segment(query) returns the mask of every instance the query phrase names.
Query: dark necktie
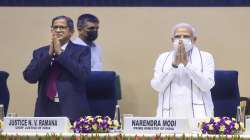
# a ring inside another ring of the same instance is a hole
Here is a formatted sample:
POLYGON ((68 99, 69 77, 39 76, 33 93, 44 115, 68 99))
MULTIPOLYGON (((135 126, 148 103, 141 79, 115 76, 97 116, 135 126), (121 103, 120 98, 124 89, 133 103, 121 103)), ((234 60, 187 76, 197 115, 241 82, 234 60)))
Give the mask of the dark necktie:
POLYGON ((57 91, 56 86, 56 80, 59 74, 60 70, 59 64, 55 62, 51 64, 53 65, 52 66, 49 73, 48 80, 48 84, 47 95, 52 101, 56 95, 57 91))

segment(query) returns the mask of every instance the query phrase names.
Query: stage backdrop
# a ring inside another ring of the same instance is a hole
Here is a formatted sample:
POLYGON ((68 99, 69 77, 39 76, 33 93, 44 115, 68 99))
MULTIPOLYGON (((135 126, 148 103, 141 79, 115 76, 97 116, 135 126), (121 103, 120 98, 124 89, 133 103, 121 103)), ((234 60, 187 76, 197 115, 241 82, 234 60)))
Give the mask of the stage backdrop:
POLYGON ((233 69, 239 71, 239 84, 241 95, 250 97, 250 90, 249 86, 250 80, 250 53, 250 27, 250 17, 249 19, 250 8, 245 7, 237 8, 215 8, 203 7, 195 8, 159 7, 152 8, 148 7, 134 7, 132 8, 124 7, 49 7, 45 8, 39 7, 0 7, 0 14, 1 24, 0 29, 1 32, 0 37, 1 42, 0 49, 0 69, 10 72, 10 77, 8 80, 9 89, 11 94, 9 112, 16 112, 20 116, 29 116, 33 115, 35 100, 37 96, 37 84, 29 84, 23 80, 22 72, 30 61, 32 56, 32 51, 37 48, 50 43, 50 32, 51 20, 54 16, 63 15, 71 16, 75 21, 79 15, 83 13, 92 13, 96 15, 100 18, 100 32, 97 42, 102 46, 104 58, 104 64, 105 70, 113 70, 120 74, 122 86, 122 100, 120 103, 122 113, 131 113, 140 116, 151 116, 155 115, 158 94, 150 87, 150 81, 153 75, 153 70, 156 59, 160 53, 169 50, 171 45, 170 38, 171 27, 179 22, 187 22, 193 24, 197 29, 198 38, 197 45, 203 50, 211 52, 215 58, 216 69, 233 69))

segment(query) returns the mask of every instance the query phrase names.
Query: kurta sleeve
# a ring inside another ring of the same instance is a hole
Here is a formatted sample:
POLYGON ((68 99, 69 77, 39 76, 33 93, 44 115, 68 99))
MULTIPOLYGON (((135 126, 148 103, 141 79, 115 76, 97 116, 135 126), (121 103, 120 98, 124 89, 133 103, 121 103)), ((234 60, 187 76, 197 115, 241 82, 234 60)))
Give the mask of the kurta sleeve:
POLYGON ((176 74, 176 70, 178 69, 171 67, 173 66, 166 63, 169 61, 167 61, 169 53, 165 53, 161 55, 160 55, 157 60, 155 65, 154 72, 154 76, 152 80, 151 81, 151 87, 155 90, 160 93, 164 91, 169 85, 170 83, 174 78, 176 74))
POLYGON ((206 52, 205 51, 202 61, 203 59, 203 72, 201 72, 201 70, 196 67, 195 67, 190 63, 189 62, 186 66, 186 71, 189 76, 197 87, 199 87, 202 91, 206 92, 210 91, 210 90, 214 85, 215 84, 214 79, 214 60, 212 55, 206 52))

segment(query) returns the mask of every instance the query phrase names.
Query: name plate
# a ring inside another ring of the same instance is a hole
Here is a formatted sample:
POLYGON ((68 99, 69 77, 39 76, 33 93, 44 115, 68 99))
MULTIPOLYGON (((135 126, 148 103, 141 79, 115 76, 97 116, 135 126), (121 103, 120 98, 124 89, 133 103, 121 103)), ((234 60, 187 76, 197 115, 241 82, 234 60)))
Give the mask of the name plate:
POLYGON ((3 132, 10 133, 18 133, 22 132, 29 133, 38 133, 36 132, 43 133, 59 133, 70 132, 70 123, 68 118, 66 117, 5 117, 4 120, 4 125, 3 132))
POLYGON ((127 133, 185 133, 192 132, 191 128, 190 130, 189 121, 186 119, 167 119, 151 117, 124 117, 124 132, 127 133))

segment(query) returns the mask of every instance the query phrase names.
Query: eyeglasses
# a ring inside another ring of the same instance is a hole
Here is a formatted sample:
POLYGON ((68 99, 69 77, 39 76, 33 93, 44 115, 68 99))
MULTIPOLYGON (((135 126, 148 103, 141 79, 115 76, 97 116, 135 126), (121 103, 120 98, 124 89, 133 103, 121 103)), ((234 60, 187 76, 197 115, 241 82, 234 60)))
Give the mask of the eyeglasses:
POLYGON ((66 30, 64 29, 68 28, 68 26, 51 26, 52 30, 58 30, 56 29, 62 30, 66 30))
POLYGON ((191 36, 189 35, 175 35, 174 38, 176 39, 180 39, 181 37, 186 38, 191 38, 191 36))

